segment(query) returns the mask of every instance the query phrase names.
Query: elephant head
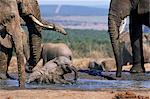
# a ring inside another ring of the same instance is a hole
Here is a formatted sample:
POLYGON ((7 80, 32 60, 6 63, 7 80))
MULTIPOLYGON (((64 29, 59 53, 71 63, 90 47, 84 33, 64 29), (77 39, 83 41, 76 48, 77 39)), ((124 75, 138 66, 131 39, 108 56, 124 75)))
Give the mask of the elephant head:
POLYGON ((76 68, 74 67, 71 60, 66 57, 62 56, 58 56, 60 57, 56 57, 54 60, 54 64, 55 62, 61 69, 62 67, 63 72, 64 71, 63 75, 69 73, 71 73, 73 71, 75 76, 74 79, 75 80, 77 80, 78 76, 76 68))
POLYGON ((60 26, 59 25, 51 24, 43 24, 41 17, 40 12, 39 6, 37 0, 17 0, 18 7, 19 13, 21 17, 25 22, 29 32, 29 39, 30 51, 30 55, 29 62, 28 60, 29 65, 34 67, 38 62, 40 59, 40 54, 42 49, 41 48, 41 40, 42 38, 41 31, 44 27, 44 29, 53 30, 59 32, 63 34, 66 34, 65 30, 60 26))

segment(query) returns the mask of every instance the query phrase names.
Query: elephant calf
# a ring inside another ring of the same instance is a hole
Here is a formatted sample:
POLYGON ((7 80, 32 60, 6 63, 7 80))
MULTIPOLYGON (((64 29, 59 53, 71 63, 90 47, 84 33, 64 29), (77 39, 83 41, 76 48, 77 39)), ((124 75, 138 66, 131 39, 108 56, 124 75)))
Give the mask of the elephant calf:
MULTIPOLYGON (((42 46, 41 59, 43 59, 43 65, 45 65, 45 63, 49 61, 54 59, 55 58, 60 56, 64 56, 71 60, 72 60, 73 55, 71 50, 66 44, 62 43, 43 43, 42 46)), ((27 66, 26 68, 27 72, 30 72, 28 73, 32 72, 33 67, 31 66, 27 66)))
POLYGON ((31 73, 27 82, 30 83, 34 81, 38 82, 39 83, 57 83, 70 84, 71 82, 72 81, 65 80, 64 75, 68 73, 71 73, 73 70, 75 75, 74 80, 77 80, 77 72, 73 65, 72 66, 72 61, 66 57, 64 56, 59 56, 52 60, 47 62, 42 68, 38 69, 37 69, 31 73))
POLYGON ((45 43, 43 44, 42 45, 42 58, 44 59, 44 63, 46 63, 46 62, 55 58, 59 56, 64 56, 70 59, 71 61, 72 59, 72 55, 73 57, 72 52, 68 46, 66 44, 62 43, 45 43))

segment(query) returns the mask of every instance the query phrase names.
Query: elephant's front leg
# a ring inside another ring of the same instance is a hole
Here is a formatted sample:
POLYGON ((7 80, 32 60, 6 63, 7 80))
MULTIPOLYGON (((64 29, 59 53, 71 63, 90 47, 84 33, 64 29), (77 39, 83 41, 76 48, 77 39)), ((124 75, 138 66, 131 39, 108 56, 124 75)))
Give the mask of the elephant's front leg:
POLYGON ((137 13, 133 11, 130 13, 132 13, 130 17, 130 26, 129 24, 130 31, 130 36, 132 49, 133 57, 133 65, 131 69, 130 70, 131 73, 136 73, 145 72, 144 63, 143 49, 142 36, 142 25, 137 21, 141 19, 136 15, 137 13))
POLYGON ((23 47, 22 40, 22 36, 21 32, 23 31, 18 20, 16 19, 15 18, 13 19, 12 20, 7 26, 6 29, 7 31, 12 37, 14 45, 17 58, 18 72, 19 83, 19 87, 24 88, 25 86, 25 64, 24 60, 23 47))

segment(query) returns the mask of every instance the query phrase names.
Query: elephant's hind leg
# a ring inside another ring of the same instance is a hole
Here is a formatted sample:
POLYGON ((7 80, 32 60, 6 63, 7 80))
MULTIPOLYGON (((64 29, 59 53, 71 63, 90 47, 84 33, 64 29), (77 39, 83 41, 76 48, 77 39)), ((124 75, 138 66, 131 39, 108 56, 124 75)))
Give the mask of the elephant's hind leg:
POLYGON ((142 26, 138 20, 140 20, 138 16, 135 15, 137 14, 133 12, 133 15, 130 16, 130 36, 132 49, 133 57, 133 65, 131 69, 130 70, 131 73, 136 73, 145 72, 144 63, 143 49, 142 40, 142 26))

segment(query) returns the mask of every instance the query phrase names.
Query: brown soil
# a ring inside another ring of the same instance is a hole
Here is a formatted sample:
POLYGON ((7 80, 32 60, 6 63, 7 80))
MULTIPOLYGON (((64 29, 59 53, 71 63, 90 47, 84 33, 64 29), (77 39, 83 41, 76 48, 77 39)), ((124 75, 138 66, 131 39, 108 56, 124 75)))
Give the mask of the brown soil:
POLYGON ((132 92, 134 91, 128 92, 130 91, 125 92, 113 91, 112 90, 106 91, 78 91, 62 90, 10 90, 12 91, 8 90, 0 90, 0 99, 150 99, 150 92, 132 92))

